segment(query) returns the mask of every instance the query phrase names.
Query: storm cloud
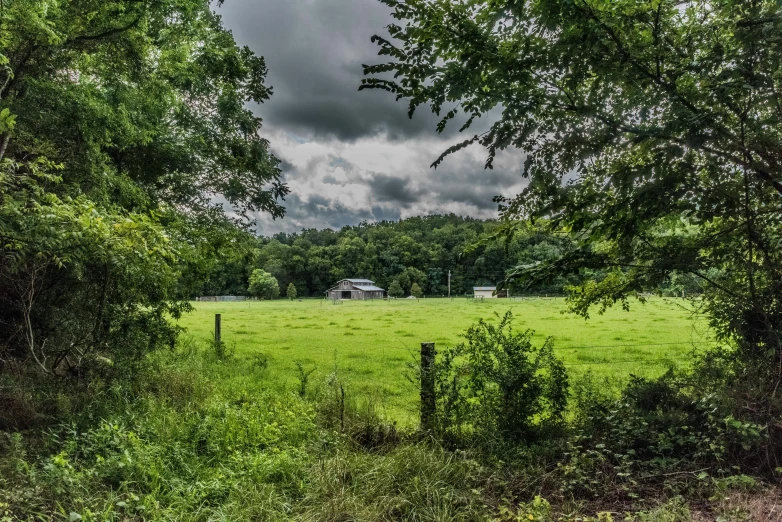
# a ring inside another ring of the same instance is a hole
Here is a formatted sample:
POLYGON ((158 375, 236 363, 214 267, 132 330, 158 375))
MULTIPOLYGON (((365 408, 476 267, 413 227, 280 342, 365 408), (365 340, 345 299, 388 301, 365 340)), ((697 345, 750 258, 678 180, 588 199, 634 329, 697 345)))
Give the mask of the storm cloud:
MULTIPOLYGON (((293 191, 285 201, 286 217, 275 221, 262 214, 257 215, 258 231, 265 235, 280 231, 295 231, 304 228, 338 227, 363 221, 403 218, 437 212, 451 212, 478 217, 496 217, 495 195, 516 193, 520 188, 521 157, 516 153, 499 154, 494 170, 484 170, 485 150, 475 146, 450 157, 436 170, 428 167, 445 148, 464 137, 458 135, 458 122, 439 135, 434 129, 439 118, 422 106, 411 120, 407 114, 407 104, 384 91, 357 91, 362 77, 362 64, 383 62, 370 38, 374 34, 385 34, 385 27, 393 21, 388 7, 376 0, 227 0, 217 11, 240 45, 248 45, 256 54, 264 56, 269 70, 267 82, 275 91, 270 101, 252 108, 264 121, 263 136, 271 141, 273 151, 282 161, 283 177, 293 191)), ((484 120, 476 125, 477 132, 489 123, 484 120)))

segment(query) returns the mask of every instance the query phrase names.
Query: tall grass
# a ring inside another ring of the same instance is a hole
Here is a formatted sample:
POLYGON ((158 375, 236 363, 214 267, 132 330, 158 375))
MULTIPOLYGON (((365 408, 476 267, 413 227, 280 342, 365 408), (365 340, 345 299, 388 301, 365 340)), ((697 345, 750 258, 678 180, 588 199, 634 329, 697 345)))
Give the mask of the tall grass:
POLYGON ((0 468, 0 513, 7 512, 3 521, 30 518, 76 520, 375 520, 386 518, 417 520, 477 520, 477 514, 486 510, 470 491, 481 477, 472 464, 442 451, 398 440, 381 453, 367 451, 360 443, 371 422, 351 398, 344 413, 348 424, 332 430, 331 411, 293 393, 277 394, 260 385, 265 373, 247 362, 228 360, 193 348, 160 357, 137 382, 100 389, 91 403, 86 403, 66 421, 42 433, 2 433, 0 468))
MULTIPOLYGON (((529 448, 526 462, 483 459, 472 451, 446 451, 422 434, 387 423, 373 398, 355 394, 341 379, 339 370, 313 382, 304 397, 295 391, 281 392, 268 386, 270 368, 254 359, 216 354, 213 349, 186 342, 173 352, 154 355, 139 376, 105 385, 96 383, 60 413, 62 420, 44 429, 0 431, 0 521, 26 520, 287 521, 361 521, 394 520, 422 521, 537 520, 593 521, 606 506, 595 503, 580 506, 551 487, 556 470, 538 449, 529 448), (555 508, 532 497, 542 492, 557 500, 555 508)), ((663 498, 661 503, 647 500, 648 510, 612 520, 689 522, 693 519, 685 502, 663 498)), ((723 500, 725 514, 738 508, 723 500)))

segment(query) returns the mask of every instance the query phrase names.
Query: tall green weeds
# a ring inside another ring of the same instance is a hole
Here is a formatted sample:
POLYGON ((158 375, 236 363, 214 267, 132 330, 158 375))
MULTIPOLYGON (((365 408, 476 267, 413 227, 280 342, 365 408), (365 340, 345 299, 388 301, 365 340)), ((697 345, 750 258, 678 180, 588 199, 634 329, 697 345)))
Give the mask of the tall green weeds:
POLYGON ((175 350, 151 355, 138 374, 51 396, 49 415, 28 430, 5 425, 0 433, 0 522, 15 520, 309 520, 313 521, 382 520, 530 520, 538 522, 588 520, 691 522, 689 507, 677 495, 704 502, 714 499, 725 513, 744 512, 726 501, 737 489, 745 496, 763 493, 762 483, 748 476, 746 455, 755 455, 767 440, 766 428, 731 416, 731 402, 690 374, 671 372, 653 381, 635 378, 620 389, 587 376, 569 383, 549 344, 533 348, 529 333, 513 334, 508 315, 496 325, 480 323, 468 331, 465 344, 443 354, 438 364, 438 431, 401 430, 384 420, 371 397, 356 396, 342 380, 336 367, 323 383, 311 382, 302 397, 301 389, 281 390, 267 385, 265 358, 229 357, 184 341, 175 350))

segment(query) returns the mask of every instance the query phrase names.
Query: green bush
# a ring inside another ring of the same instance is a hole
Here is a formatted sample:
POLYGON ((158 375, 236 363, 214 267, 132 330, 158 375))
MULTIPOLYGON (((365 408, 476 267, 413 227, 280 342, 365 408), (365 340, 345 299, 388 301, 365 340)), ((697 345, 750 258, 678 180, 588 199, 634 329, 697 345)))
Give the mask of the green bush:
POLYGON ((599 389, 604 385, 588 378, 577 383, 578 410, 574 412, 575 432, 568 442, 569 446, 565 459, 558 463, 559 483, 562 490, 571 495, 604 497, 609 492, 634 498, 643 487, 676 479, 698 483, 703 487, 711 475, 730 475, 765 442, 766 434, 763 426, 735 419, 724 396, 717 393, 694 393, 688 386, 697 379, 690 373, 679 374, 671 370, 660 378, 648 379, 633 377, 618 397, 612 398, 599 389))
POLYGON ((250 276, 249 281, 248 293, 253 296, 263 299, 276 299, 280 294, 279 285, 277 279, 271 274, 261 269, 255 269, 250 276))
POLYGON ((389 286, 388 291, 388 296, 396 298, 404 296, 404 291, 400 284, 397 280, 393 280, 389 286))
POLYGON ((568 379, 563 363, 553 355, 553 342, 548 338, 540 348, 532 346, 532 332, 514 333, 511 326, 512 314, 508 311, 496 326, 482 320, 468 329, 465 336, 467 341, 444 351, 435 366, 436 420, 440 434, 451 440, 479 439, 490 444, 495 441, 528 442, 536 439, 543 429, 561 423, 567 403, 568 391, 568 379))

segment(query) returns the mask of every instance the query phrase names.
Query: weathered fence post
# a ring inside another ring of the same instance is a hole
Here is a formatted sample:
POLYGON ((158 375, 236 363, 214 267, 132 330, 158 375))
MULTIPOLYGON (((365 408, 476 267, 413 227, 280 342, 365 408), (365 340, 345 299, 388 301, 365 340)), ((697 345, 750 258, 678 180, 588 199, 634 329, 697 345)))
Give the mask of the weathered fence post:
POLYGON ((429 431, 434 428, 434 424, 436 408, 434 364, 435 360, 435 343, 430 342, 428 343, 421 343, 421 372, 420 395, 421 402, 420 419, 422 430, 429 431))
POLYGON ((215 314, 215 325, 214 332, 215 340, 215 344, 219 345, 221 341, 221 314, 215 314))

